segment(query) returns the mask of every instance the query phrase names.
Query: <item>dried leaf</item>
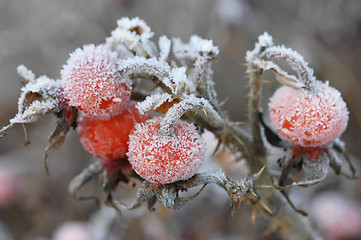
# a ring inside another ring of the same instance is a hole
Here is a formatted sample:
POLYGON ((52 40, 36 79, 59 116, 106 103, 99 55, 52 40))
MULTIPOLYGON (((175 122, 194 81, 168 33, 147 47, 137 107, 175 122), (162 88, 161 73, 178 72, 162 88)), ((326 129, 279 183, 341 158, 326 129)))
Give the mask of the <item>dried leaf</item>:
POLYGON ((75 123, 77 116, 77 110, 75 109, 71 109, 68 111, 62 111, 60 115, 57 120, 55 128, 51 134, 48 139, 48 144, 46 148, 45 149, 43 161, 44 163, 44 167, 47 174, 49 174, 49 171, 47 163, 47 158, 49 154, 50 153, 58 149, 64 143, 66 136, 66 135, 69 130, 75 123))

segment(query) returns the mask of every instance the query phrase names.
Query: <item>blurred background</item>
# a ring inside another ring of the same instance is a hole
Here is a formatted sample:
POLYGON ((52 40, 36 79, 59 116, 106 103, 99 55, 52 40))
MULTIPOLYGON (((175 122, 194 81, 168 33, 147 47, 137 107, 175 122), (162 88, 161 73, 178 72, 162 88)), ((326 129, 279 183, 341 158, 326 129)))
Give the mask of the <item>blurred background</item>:
MULTIPOLYGON (((293 48, 304 56, 314 70, 317 78, 324 81, 329 80, 330 84, 339 90, 349 107, 350 119, 348 127, 341 139, 347 143, 348 153, 360 171, 361 145, 361 1, 353 0, 289 1, 275 0, 181 0, 52 0, 0 0, 0 126, 4 126, 17 113, 17 101, 23 81, 17 74, 16 67, 23 63, 38 76, 45 75, 56 80, 71 51, 88 43, 100 44, 116 26, 116 20, 122 17, 139 17, 145 20, 155 33, 154 42, 158 41, 159 36, 180 37, 185 43, 193 33, 212 40, 220 49, 219 59, 214 65, 214 78, 220 101, 229 98, 224 107, 234 121, 246 121, 247 98, 248 88, 244 56, 247 50, 253 49, 257 36, 266 31, 273 36, 275 43, 293 48)), ((0 239, 55 239, 60 227, 70 222, 70 230, 78 233, 94 225, 99 233, 111 229, 111 235, 98 239, 276 239, 280 237, 268 230, 267 222, 261 216, 257 217, 256 226, 251 226, 250 216, 251 206, 243 205, 237 210, 235 216, 231 219, 228 201, 224 192, 215 187, 211 187, 197 199, 179 211, 169 211, 158 205, 155 213, 149 213, 145 210, 127 213, 120 220, 110 209, 99 211, 92 201, 74 201, 67 192, 67 183, 89 163, 92 157, 84 151, 78 141, 76 132, 70 132, 64 145, 49 156, 50 177, 43 171, 42 158, 48 136, 55 125, 55 119, 50 115, 28 127, 31 142, 30 146, 23 147, 24 135, 20 124, 7 131, 7 136, 0 141, 0 186, 0 191, 10 194, 4 201, 0 201, 0 239)), ((314 200, 315 192, 331 192, 342 198, 344 203, 360 218, 361 180, 348 180, 331 173, 324 182, 316 186, 296 191, 295 198, 303 208, 308 211, 309 201, 314 200)), ((268 99, 279 85, 272 74, 265 74, 263 105, 266 110, 268 99)), ((315 225, 326 235, 321 218, 314 217, 315 225)), ((97 192, 97 182, 93 181, 85 191, 97 192)), ((360 239, 357 234, 335 239, 360 239)), ((220 166, 219 161, 210 161, 209 165, 220 166)), ((220 158, 228 158, 230 154, 222 152, 220 158)), ((128 193, 134 193, 134 189, 129 188, 128 193)), ((216 141, 210 137, 210 145, 216 141)), ((341 218, 347 220, 347 214, 341 218)))

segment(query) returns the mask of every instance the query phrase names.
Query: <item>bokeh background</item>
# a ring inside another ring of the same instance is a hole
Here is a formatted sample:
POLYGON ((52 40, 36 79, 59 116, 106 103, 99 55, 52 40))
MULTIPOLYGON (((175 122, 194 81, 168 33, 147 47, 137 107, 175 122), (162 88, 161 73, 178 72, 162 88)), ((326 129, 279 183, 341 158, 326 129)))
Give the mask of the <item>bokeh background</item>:
MULTIPOLYGON (((272 35, 276 44, 283 44, 300 52, 314 69, 316 77, 321 80, 327 80, 342 93, 350 112, 349 126, 342 138, 347 144, 348 153, 358 167, 360 163, 361 151, 361 0, 283 1, 279 0, 78 0, 0 0, 0 126, 4 126, 17 113, 17 101, 23 81, 17 74, 16 67, 23 63, 38 76, 43 75, 56 79, 60 77, 60 71, 70 52, 89 43, 101 44, 116 26, 116 20, 122 17, 139 17, 145 20, 155 33, 154 40, 158 40, 159 36, 178 37, 187 42, 191 35, 196 34, 213 41, 220 49, 219 59, 214 65, 214 79, 220 100, 229 99, 224 106, 233 120, 246 121, 248 87, 244 57, 247 50, 252 49, 258 36, 266 31, 272 35)), ((28 126, 31 142, 30 146, 23 147, 24 135, 20 125, 9 130, 6 137, 0 141, 0 169, 4 176, 14 176, 16 192, 14 200, 0 206, 0 239, 51 239, 58 228, 66 222, 75 221, 88 226, 97 224, 100 232, 110 229, 117 237, 107 236, 102 239, 260 239, 277 239, 279 235, 268 232, 267 223, 261 216, 257 218, 256 225, 252 227, 250 220, 250 206, 240 206, 232 220, 226 196, 222 191, 212 187, 188 206, 176 212, 166 210, 157 205, 157 212, 149 214, 145 210, 126 214, 122 220, 110 213, 99 212, 92 201, 81 202, 73 200, 67 192, 67 183, 88 164, 92 157, 84 151, 78 141, 76 132, 69 133, 66 143, 49 157, 51 175, 47 176, 43 170, 42 157, 48 137, 56 121, 51 115, 28 126), (111 222, 104 228, 98 226, 107 221, 111 222)), ((317 191, 335 191, 359 207, 361 196, 360 180, 348 180, 336 177, 331 173, 326 182, 306 190, 308 194, 295 199, 308 211, 308 202, 317 191)), ((268 99, 279 85, 272 74, 265 74, 264 79, 268 83, 264 85, 263 105, 266 110, 268 99)), ((97 192, 97 182, 93 181, 85 191, 97 192)), ((228 153, 222 153, 220 158, 229 158, 228 153)), ((135 189, 129 189, 122 195, 132 193, 135 189)))

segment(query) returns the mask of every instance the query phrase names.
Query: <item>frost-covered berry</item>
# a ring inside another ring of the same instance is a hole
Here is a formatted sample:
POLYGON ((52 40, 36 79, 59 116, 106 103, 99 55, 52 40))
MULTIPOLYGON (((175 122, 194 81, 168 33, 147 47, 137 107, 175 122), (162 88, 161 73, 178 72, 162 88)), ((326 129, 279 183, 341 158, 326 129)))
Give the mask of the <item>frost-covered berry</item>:
POLYGON ((163 119, 162 117, 158 117, 136 125, 134 132, 130 135, 129 145, 129 150, 127 155, 133 168, 141 177, 150 182, 154 183, 165 184, 188 179, 194 175, 199 169, 205 157, 205 145, 201 137, 198 133, 194 125, 181 120, 177 122, 174 129, 175 133, 173 137, 163 136, 159 134, 160 125, 163 119))
POLYGON ((86 45, 81 49, 77 49, 72 53, 61 71, 61 75, 64 85, 65 94, 69 100, 70 105, 78 108, 85 116, 105 120, 122 112, 127 105, 129 101, 131 93, 131 83, 129 79, 120 77, 117 71, 117 54, 109 50, 103 46, 86 45))
POLYGON ((122 113, 107 120, 102 120, 85 117, 83 116, 82 120, 78 124, 78 131, 81 143, 86 151, 102 159, 111 160, 117 160, 125 157, 128 150, 128 144, 129 136, 133 129, 136 123, 144 122, 150 117, 147 115, 141 116, 136 107, 135 108, 136 103, 131 101, 127 108, 122 113))
POLYGON ((327 84, 317 81, 314 84, 315 92, 311 92, 306 90, 298 90, 285 86, 278 89, 270 100, 269 107, 269 112, 271 124, 282 139, 304 147, 316 147, 325 145, 333 141, 341 135, 346 128, 348 120, 348 111, 345 103, 341 96, 340 92, 327 84))

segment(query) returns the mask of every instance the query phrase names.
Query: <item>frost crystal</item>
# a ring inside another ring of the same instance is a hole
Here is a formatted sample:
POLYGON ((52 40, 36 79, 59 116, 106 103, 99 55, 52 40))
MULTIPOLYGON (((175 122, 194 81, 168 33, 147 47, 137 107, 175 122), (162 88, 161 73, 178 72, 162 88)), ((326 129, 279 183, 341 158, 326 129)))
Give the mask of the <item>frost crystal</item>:
POLYGON ((201 137, 198 133, 194 125, 183 121, 178 121, 175 127, 175 136, 170 138, 162 136, 158 134, 162 118, 157 118, 149 120, 145 123, 137 124, 133 133, 130 137, 129 144, 129 151, 127 154, 134 169, 141 177, 151 182, 165 184, 188 179, 196 173, 200 167, 205 155, 205 145, 201 137))

